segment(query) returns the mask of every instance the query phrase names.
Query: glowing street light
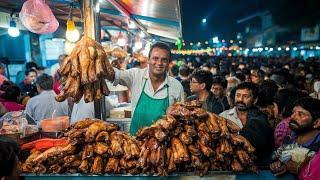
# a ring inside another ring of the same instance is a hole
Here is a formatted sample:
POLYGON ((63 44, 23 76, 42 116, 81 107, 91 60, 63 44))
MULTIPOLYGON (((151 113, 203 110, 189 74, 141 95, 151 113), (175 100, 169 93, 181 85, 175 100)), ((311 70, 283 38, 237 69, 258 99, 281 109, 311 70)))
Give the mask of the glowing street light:
POLYGON ((216 36, 212 38, 214 44, 215 43, 219 43, 219 38, 216 36))
POLYGON ((205 18, 204 19, 203 17, 202 22, 204 25, 207 21, 207 19, 205 18))

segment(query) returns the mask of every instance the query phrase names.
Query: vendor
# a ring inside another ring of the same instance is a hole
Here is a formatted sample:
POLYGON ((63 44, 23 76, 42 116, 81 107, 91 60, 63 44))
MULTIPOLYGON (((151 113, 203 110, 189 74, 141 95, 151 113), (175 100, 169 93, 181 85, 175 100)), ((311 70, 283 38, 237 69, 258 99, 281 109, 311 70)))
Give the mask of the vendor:
POLYGON ((112 80, 115 85, 119 83, 126 86, 131 90, 132 96, 131 100, 132 104, 133 114, 130 128, 130 132, 133 136, 142 127, 151 125, 156 120, 162 117, 165 113, 168 106, 178 101, 184 101, 184 92, 181 83, 167 74, 168 69, 171 58, 171 51, 168 45, 161 43, 155 43, 151 48, 149 54, 148 67, 142 69, 134 68, 127 70, 119 70, 114 68, 115 72, 115 76, 112 80))

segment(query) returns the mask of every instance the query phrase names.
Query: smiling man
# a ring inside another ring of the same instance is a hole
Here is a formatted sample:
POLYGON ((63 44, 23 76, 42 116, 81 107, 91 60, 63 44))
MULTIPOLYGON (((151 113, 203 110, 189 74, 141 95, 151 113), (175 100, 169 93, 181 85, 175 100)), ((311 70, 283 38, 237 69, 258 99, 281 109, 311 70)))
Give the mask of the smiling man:
POLYGON ((130 128, 130 132, 133 136, 141 128, 145 126, 149 126, 156 120, 162 117, 165 113, 169 105, 170 105, 178 101, 184 101, 184 93, 183 88, 180 82, 174 78, 169 76, 167 73, 171 59, 171 50, 167 44, 157 42, 151 48, 149 54, 148 67, 143 69, 134 68, 127 70, 119 70, 114 68, 115 72, 114 85, 120 84, 128 87, 131 91, 132 97, 131 101, 133 114, 130 128))

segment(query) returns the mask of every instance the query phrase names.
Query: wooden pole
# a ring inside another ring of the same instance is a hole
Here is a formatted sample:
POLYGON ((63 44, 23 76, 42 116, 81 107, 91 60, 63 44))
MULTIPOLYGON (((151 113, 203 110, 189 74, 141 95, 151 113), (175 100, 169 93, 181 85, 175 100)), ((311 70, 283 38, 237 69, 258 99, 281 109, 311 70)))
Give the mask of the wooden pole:
MULTIPOLYGON (((82 1, 82 5, 84 20, 84 34, 100 43, 101 41, 101 37, 100 33, 101 29, 100 24, 100 13, 95 11, 96 4, 99 1, 95 0, 84 0, 82 1)), ((106 120, 106 111, 105 102, 105 98, 104 96, 99 100, 95 100, 94 102, 94 106, 95 118, 103 120, 106 120)))

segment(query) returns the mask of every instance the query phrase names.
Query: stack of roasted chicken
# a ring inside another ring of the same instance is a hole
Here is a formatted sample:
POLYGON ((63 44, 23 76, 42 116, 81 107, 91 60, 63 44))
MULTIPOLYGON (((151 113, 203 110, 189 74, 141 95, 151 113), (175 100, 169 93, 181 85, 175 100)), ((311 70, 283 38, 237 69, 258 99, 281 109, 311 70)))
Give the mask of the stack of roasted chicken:
POLYGON ((65 138, 68 138, 68 145, 53 147, 44 151, 32 150, 30 155, 22 165, 22 171, 29 173, 79 173, 101 174, 105 173, 128 174, 141 174, 165 176, 171 173, 184 172, 195 172, 201 176, 207 174, 208 171, 244 171, 248 170, 255 171, 256 167, 253 162, 254 158, 253 152, 256 151, 249 142, 243 137, 238 134, 239 128, 230 121, 211 113, 206 112, 197 101, 194 101, 184 104, 177 103, 169 107, 167 113, 163 118, 158 120, 152 126, 142 128, 138 131, 136 137, 130 136, 126 132, 118 131, 118 126, 99 120, 86 119, 73 124, 69 130, 65 132, 65 138))
POLYGON ((240 129, 230 121, 211 113, 207 113, 198 102, 193 101, 185 104, 175 104, 168 109, 166 116, 156 122, 151 126, 140 129, 137 133, 137 138, 144 143, 141 148, 139 163, 143 173, 150 174, 155 174, 164 176, 173 172, 195 172, 201 176, 206 174, 209 171, 235 171, 235 172, 247 170, 256 171, 256 167, 253 162, 254 158, 253 153, 255 149, 245 138, 237 134, 240 129))
POLYGON ((30 155, 21 167, 23 172, 34 173, 89 173, 94 174, 111 173, 136 174, 140 173, 139 168, 137 168, 137 162, 140 152, 139 144, 135 139, 124 132, 118 131, 118 126, 117 125, 98 120, 86 119, 74 124, 65 135, 69 140, 69 144, 65 146, 61 146, 53 147, 42 152, 35 150, 31 151, 30 155))

